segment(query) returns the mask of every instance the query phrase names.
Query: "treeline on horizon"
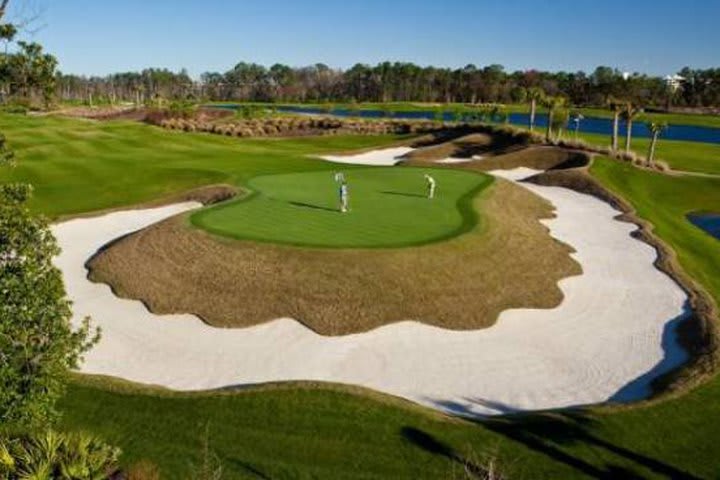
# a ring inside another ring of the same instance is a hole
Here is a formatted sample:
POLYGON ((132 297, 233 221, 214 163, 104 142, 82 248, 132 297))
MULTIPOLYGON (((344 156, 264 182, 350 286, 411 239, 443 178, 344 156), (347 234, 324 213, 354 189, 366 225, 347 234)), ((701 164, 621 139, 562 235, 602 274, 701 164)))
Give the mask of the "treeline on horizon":
POLYGON ((373 66, 358 64, 347 70, 333 69, 323 64, 297 68, 276 64, 268 68, 258 64, 241 62, 227 72, 207 72, 202 74, 199 81, 193 81, 186 71, 175 72, 165 69, 146 69, 140 72, 119 73, 100 77, 56 74, 55 92, 60 100, 88 103, 115 102, 145 103, 158 98, 172 100, 189 99, 209 101, 290 102, 407 102, 468 103, 525 103, 531 90, 540 89, 547 95, 565 97, 569 103, 579 106, 603 106, 612 98, 632 102, 637 105, 665 108, 674 107, 720 107, 720 68, 700 69, 684 68, 676 74, 683 78, 673 87, 662 77, 636 73, 628 75, 607 66, 599 66, 590 74, 583 72, 551 72, 534 70, 507 72, 502 65, 491 65, 481 68, 471 65, 458 69, 423 67, 411 63, 385 62, 373 66))

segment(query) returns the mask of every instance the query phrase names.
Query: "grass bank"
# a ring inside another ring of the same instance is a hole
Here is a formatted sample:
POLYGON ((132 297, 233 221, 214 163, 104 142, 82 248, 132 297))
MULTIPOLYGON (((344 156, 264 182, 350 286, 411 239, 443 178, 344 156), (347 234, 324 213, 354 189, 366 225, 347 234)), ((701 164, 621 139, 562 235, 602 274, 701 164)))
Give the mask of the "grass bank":
POLYGON ((680 398, 649 407, 614 411, 589 410, 491 420, 475 423, 446 417, 395 399, 359 389, 314 385, 291 385, 219 394, 173 394, 130 388, 117 382, 76 380, 62 403, 64 428, 90 430, 123 447, 122 462, 127 465, 145 459, 157 463, 165 478, 187 478, 191 465, 201 462, 204 433, 208 427, 210 448, 223 464, 225 478, 302 478, 415 479, 460 478, 466 461, 480 466, 489 457, 497 457, 504 472, 512 479, 603 478, 716 478, 720 472, 720 459, 715 441, 720 428, 712 419, 720 417, 720 382, 713 382, 680 398))
MULTIPOLYGON (((698 173, 704 173, 720 175, 720 144, 666 140, 661 137, 657 143, 656 158, 667 162, 672 169, 698 173)), ((609 136, 594 134, 581 133, 578 138, 595 145, 604 146, 609 146, 611 142, 609 136)), ((643 156, 647 155, 650 140, 645 138, 632 138, 632 150, 643 156)), ((620 138, 620 144, 624 146, 624 138, 620 138)), ((572 139, 574 135, 565 136, 572 139)))

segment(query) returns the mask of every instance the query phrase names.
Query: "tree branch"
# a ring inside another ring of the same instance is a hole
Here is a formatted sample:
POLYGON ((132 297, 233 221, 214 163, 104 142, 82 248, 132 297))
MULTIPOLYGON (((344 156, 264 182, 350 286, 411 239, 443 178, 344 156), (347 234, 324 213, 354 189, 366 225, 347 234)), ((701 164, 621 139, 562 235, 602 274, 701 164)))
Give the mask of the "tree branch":
POLYGON ((0 3, 0 19, 2 19, 5 14, 9 1, 10 0, 2 0, 2 3, 0 3))

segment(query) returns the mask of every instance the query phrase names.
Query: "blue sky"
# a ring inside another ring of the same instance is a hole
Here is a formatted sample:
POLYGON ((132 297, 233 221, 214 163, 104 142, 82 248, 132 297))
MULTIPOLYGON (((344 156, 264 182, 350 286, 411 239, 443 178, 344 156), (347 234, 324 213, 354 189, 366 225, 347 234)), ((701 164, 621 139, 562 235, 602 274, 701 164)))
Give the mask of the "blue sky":
POLYGON ((59 58, 62 72, 96 74, 140 69, 151 66, 188 69, 193 76, 205 71, 225 71, 241 60, 269 65, 276 62, 297 66, 320 62, 336 67, 348 67, 357 62, 375 63, 386 59, 454 67, 500 63, 509 69, 590 70, 601 64, 632 71, 660 74, 672 73, 686 65, 701 68, 720 65, 720 0, 463 0, 367 0, 363 1, 297 0, 33 0, 42 12, 42 29, 33 37, 59 58))

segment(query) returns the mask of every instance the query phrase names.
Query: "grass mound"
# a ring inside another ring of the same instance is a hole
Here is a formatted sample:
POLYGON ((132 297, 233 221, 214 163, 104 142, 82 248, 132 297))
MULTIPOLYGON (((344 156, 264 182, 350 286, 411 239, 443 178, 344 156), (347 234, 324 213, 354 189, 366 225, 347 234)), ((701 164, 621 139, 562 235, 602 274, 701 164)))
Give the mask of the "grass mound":
POLYGON ((216 234, 241 239, 295 245, 326 247, 395 247, 428 243, 448 238, 469 230, 478 222, 471 205, 472 197, 493 182, 489 176, 454 171, 412 168, 398 169, 386 168, 346 169, 345 174, 350 190, 350 212, 342 214, 338 208, 338 187, 332 172, 296 173, 257 177, 247 183, 254 193, 247 198, 201 211, 191 217, 192 224, 216 234), (438 183, 436 199, 427 199, 425 192, 424 174, 432 174, 438 183))

